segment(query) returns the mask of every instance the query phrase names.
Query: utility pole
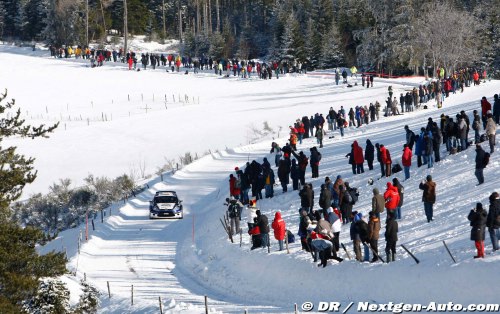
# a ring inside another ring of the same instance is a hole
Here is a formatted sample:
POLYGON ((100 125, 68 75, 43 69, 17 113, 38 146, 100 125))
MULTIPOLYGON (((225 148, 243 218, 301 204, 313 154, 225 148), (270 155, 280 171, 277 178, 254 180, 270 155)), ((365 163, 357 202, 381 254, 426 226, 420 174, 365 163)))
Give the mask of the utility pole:
POLYGON ((127 4, 127 0, 123 0, 124 6, 124 54, 126 55, 128 51, 128 17, 127 4))

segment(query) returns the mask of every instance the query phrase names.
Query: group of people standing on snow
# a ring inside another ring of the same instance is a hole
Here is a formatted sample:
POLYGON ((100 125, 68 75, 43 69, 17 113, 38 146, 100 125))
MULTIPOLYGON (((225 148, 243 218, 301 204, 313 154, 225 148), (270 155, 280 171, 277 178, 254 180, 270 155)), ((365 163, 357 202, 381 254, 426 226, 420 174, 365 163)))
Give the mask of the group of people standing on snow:
MULTIPOLYGON (((270 153, 274 154, 274 163, 283 192, 287 192, 291 180, 293 190, 299 190, 300 201, 299 220, 299 232, 302 248, 312 253, 313 259, 322 261, 319 266, 326 266, 328 259, 342 261, 338 254, 340 248, 339 237, 343 225, 350 224, 350 234, 356 259, 360 261, 368 261, 371 251, 373 255, 371 262, 379 261, 378 244, 381 227, 380 214, 386 211, 385 249, 387 261, 394 261, 398 229, 397 219, 402 219, 402 208, 404 197, 404 188, 397 178, 387 183, 387 188, 382 195, 377 188, 373 189, 372 206, 367 218, 353 208, 358 200, 357 189, 352 187, 339 174, 333 182, 328 176, 320 187, 319 208, 315 209, 313 183, 306 183, 305 177, 307 166, 311 168, 312 178, 318 178, 321 154, 316 146, 310 148, 310 158, 303 151, 297 152, 297 144, 302 144, 304 139, 315 137, 320 149, 323 145, 323 138, 328 135, 323 126, 327 124, 329 133, 338 129, 342 136, 344 128, 374 121, 379 118, 380 104, 366 111, 364 107, 351 108, 347 116, 343 107, 337 112, 331 108, 325 116, 318 113, 298 119, 290 127, 290 140, 282 147, 273 141, 270 153), (349 116, 349 122, 344 118, 349 116), (364 250, 362 255, 361 243, 364 250)), ((364 161, 368 163, 368 171, 374 170, 375 156, 380 165, 381 177, 390 177, 393 172, 404 171, 405 180, 409 179, 413 155, 417 155, 417 166, 433 167, 434 163, 441 160, 441 145, 445 143, 446 151, 451 155, 467 149, 472 144, 469 140, 469 127, 475 131, 474 141, 477 145, 476 150, 481 150, 479 142, 486 141, 490 144, 490 153, 494 152, 496 128, 500 114, 500 102, 495 94, 493 107, 484 96, 481 102, 481 117, 475 109, 472 121, 464 111, 456 115, 456 119, 442 114, 437 123, 431 117, 417 135, 408 126, 404 127, 405 142, 401 159, 402 170, 398 163, 394 165, 389 150, 381 143, 372 144, 371 140, 367 139, 364 151, 358 141, 353 141, 351 152, 346 155, 352 167, 353 176, 365 172, 364 161), (481 120, 486 133, 481 136, 481 120)), ((255 200, 262 199, 261 189, 266 188, 266 197, 274 197, 274 170, 265 157, 261 165, 255 160, 248 164, 244 171, 237 169, 235 174, 230 174, 230 187, 231 195, 245 203, 249 202, 248 194, 251 189, 254 202, 247 208, 255 208, 255 200)), ((433 221, 436 198, 436 184, 430 174, 417 186, 422 192, 422 201, 427 222, 433 221)), ((493 223, 498 215, 493 210, 488 225, 494 250, 498 250, 498 224, 493 223)), ((257 236, 255 227, 267 231, 260 218, 250 215, 247 220, 254 223, 250 229, 253 239, 257 236)), ((483 217, 478 207, 468 218, 474 219, 474 227, 483 220, 475 217, 483 217)), ((278 241, 283 241, 286 232, 275 233, 275 237, 278 241)), ((476 159, 476 164, 485 166, 489 155, 481 160, 476 159)), ((282 221, 281 213, 277 212, 274 221, 282 221)), ((270 245, 261 241, 251 248, 270 245)), ((484 226, 481 233, 484 257, 484 226)), ((424 97, 417 100, 423 103, 430 98, 424 97)), ((263 236, 264 242, 269 240, 269 236, 263 236)))

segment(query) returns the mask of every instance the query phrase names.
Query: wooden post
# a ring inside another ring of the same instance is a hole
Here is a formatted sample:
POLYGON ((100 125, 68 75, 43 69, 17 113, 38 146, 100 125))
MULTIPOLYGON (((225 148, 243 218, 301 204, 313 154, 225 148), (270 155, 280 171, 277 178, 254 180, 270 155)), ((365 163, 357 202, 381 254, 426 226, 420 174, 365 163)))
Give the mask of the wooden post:
POLYGON ((103 210, 101 209, 100 213, 101 211, 101 223, 103 223, 103 210))
POLYGON ((110 285, 108 280, 107 282, 108 296, 110 298, 111 298, 110 285))
POLYGON ((130 95, 128 93, 128 101, 130 101, 130 95))
POLYGON ((84 271, 84 280, 86 283, 86 273, 84 271))
POLYGON ((159 304, 160 314, 163 314, 162 304, 161 297, 160 295, 159 298, 159 304))
POLYGON ((207 296, 204 296, 205 306, 205 314, 206 314, 210 313, 208 311, 208 307, 207 296))
POLYGON ((297 314, 298 314, 298 307, 296 302, 294 305, 294 313, 297 314))
POLYGON ((131 304, 133 307, 134 301, 134 299, 133 301, 134 297, 134 292, 133 285, 131 285, 131 304))

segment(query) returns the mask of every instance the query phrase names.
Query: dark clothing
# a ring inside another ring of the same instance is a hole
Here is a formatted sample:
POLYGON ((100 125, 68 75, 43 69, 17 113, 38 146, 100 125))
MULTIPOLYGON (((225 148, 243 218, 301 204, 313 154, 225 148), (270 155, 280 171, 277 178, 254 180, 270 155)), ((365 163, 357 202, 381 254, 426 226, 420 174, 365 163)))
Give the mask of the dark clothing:
POLYGON ((471 238, 469 238, 473 241, 484 241, 485 237, 485 230, 487 218, 487 213, 482 209, 478 209, 474 210, 471 210, 471 211, 468 216, 468 219, 472 228, 471 231, 471 238))
POLYGON ((396 220, 394 219, 388 219, 386 223, 386 225, 385 238, 386 242, 394 242, 394 243, 398 241, 397 232, 398 234, 398 224, 396 220))
POLYGON ((499 229, 500 227, 500 199, 495 199, 492 204, 490 204, 488 213, 487 218, 486 225, 488 228, 499 229))
POLYGON ((485 152, 481 147, 477 147, 479 148, 476 148, 475 167, 477 169, 481 169, 485 168, 484 161, 485 163, 485 152))
POLYGON ((375 147, 374 146, 369 139, 366 142, 365 155, 365 159, 368 163, 370 171, 371 170, 373 170, 373 163, 375 151, 375 147))
POLYGON ((428 181, 425 183, 420 183, 419 188, 425 192, 423 192, 422 201, 425 202, 433 204, 434 204, 436 200, 435 187, 436 189, 436 183, 432 181, 428 181))
POLYGON ((331 205, 332 196, 330 190, 326 187, 324 187, 321 191, 319 199, 319 206, 323 209, 325 214, 326 214, 326 209, 330 207, 331 205))
POLYGON ((310 189, 308 185, 305 185, 301 191, 300 190, 299 195, 301 199, 301 207, 307 210, 308 211, 310 210, 308 209, 313 207, 313 193, 311 189, 310 189))
POLYGON ((259 227, 261 234, 264 233, 269 233, 270 231, 269 225, 268 218, 266 215, 262 214, 261 215, 257 217, 257 224, 259 227))

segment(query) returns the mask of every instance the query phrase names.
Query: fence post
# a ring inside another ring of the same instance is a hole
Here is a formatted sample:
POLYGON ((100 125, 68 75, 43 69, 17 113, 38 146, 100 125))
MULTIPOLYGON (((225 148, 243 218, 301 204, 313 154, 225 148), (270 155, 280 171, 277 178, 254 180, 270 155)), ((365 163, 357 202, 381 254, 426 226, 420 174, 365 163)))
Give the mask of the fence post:
POLYGON ((86 273, 84 271, 84 281, 86 282, 87 281, 86 277, 86 273))
POLYGON ((111 298, 110 285, 108 280, 107 282, 108 296, 110 298, 111 298))
POLYGON ((294 313, 297 314, 298 314, 298 310, 297 303, 295 303, 294 306, 294 313))
POLYGON ((91 220, 92 224, 93 231, 95 231, 95 228, 94 219, 91 220))
POLYGON ((132 307, 134 303, 134 292, 133 285, 131 285, 131 303, 132 307))
POLYGON ((101 223, 103 223, 103 215, 104 217, 103 213, 103 209, 101 209, 100 213, 101 211, 101 223))
POLYGON ((207 296, 204 296, 205 304, 205 314, 208 314, 208 305, 207 296))
POLYGON ((160 314, 163 314, 162 304, 161 297, 160 295, 159 298, 159 304, 160 314))

